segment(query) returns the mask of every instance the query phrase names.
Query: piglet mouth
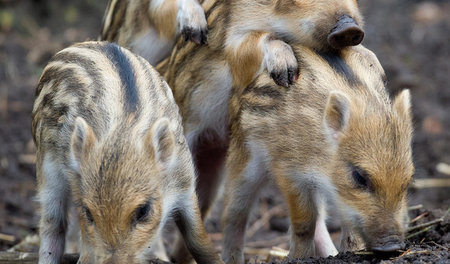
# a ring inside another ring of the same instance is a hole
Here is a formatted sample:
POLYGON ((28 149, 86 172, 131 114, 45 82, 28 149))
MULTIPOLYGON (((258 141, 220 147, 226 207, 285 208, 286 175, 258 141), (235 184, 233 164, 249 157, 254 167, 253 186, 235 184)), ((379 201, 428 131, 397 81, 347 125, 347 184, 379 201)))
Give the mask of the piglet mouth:
POLYGON ((388 253, 393 252, 404 249, 405 247, 405 243, 397 236, 391 236, 384 238, 377 241, 374 246, 371 247, 371 250, 375 252, 384 253, 388 253))

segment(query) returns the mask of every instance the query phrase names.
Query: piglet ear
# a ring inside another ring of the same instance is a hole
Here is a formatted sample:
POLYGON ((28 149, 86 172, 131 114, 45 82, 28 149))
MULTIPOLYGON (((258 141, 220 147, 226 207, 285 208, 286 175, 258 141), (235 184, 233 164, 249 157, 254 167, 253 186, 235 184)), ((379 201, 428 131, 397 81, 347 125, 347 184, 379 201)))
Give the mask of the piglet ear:
POLYGON ((396 110, 398 114, 407 120, 411 120, 412 116, 411 115, 411 97, 409 89, 405 89, 396 96, 393 102, 394 109, 396 110))
POLYGON ((93 146, 95 142, 95 136, 90 126, 86 122, 83 118, 77 117, 75 120, 74 129, 72 133, 70 149, 70 165, 75 171, 80 172, 80 166, 83 155, 88 152, 93 146))
POLYGON ((147 147, 153 147, 153 152, 155 160, 158 163, 166 170, 170 169, 174 164, 176 157, 176 144, 174 134, 169 121, 167 118, 159 118, 153 125, 147 135, 146 143, 147 147))
POLYGON ((328 98, 328 100, 325 108, 324 119, 325 124, 331 135, 334 139, 338 139, 339 134, 347 127, 350 114, 350 105, 349 101, 345 95, 339 92, 331 92, 328 98))

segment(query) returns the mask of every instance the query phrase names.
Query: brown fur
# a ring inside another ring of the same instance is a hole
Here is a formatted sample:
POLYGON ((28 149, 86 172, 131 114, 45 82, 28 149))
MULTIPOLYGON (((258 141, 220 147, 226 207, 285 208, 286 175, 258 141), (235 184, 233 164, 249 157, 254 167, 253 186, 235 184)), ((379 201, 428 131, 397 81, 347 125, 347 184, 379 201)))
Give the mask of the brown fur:
MULTIPOLYGON (((223 218, 225 242, 223 256, 227 263, 242 262, 243 235, 248 211, 262 183, 268 180, 265 173, 252 172, 255 167, 267 168, 269 177, 273 178, 286 198, 289 207, 291 223, 291 257, 302 257, 321 253, 321 246, 313 243, 316 221, 326 213, 322 199, 328 197, 341 211, 345 227, 353 229, 362 237, 368 248, 376 248, 391 240, 401 242, 405 231, 406 201, 406 189, 414 172, 411 155, 411 135, 412 131, 409 92, 403 92, 391 103, 383 85, 384 73, 375 56, 369 51, 361 47, 349 48, 342 51, 341 55, 331 55, 328 62, 312 50, 296 45, 295 50, 303 70, 298 83, 286 90, 280 90, 272 84, 268 74, 263 74, 247 88, 234 88, 230 102, 231 139, 227 163, 230 173, 227 179, 225 209, 223 218), (352 166, 357 166, 368 173, 367 186, 362 188, 352 177, 352 166), (344 66, 349 71, 339 72, 334 66, 344 66)), ((343 237, 343 243, 355 239, 343 237)), ((344 234, 349 234, 350 230, 344 230, 344 234)))

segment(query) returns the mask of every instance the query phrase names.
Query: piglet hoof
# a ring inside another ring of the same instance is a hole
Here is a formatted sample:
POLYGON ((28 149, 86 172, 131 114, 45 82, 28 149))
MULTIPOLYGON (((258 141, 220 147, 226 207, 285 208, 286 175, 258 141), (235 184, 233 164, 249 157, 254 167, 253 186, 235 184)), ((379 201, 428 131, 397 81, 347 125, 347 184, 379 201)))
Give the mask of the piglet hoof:
POLYGON ((184 0, 179 3, 179 8, 177 16, 178 25, 179 31, 185 39, 193 42, 197 44, 206 44, 207 40, 207 23, 204 11, 202 7, 197 0, 184 0))
POLYGON ((279 86, 287 87, 293 84, 297 81, 299 72, 297 60, 293 52, 291 47, 286 43, 280 40, 271 40, 268 45, 265 56, 265 61, 267 69, 269 72, 271 77, 275 82, 279 86))
POLYGON ((196 29, 189 27, 185 27, 187 28, 183 28, 181 33, 185 41, 191 41, 197 44, 206 44, 207 42, 207 29, 196 29))
POLYGON ((289 87, 288 86, 293 84, 298 78, 298 73, 297 75, 298 69, 290 68, 288 68, 287 71, 273 72, 272 71, 270 75, 277 85, 285 87, 289 87))

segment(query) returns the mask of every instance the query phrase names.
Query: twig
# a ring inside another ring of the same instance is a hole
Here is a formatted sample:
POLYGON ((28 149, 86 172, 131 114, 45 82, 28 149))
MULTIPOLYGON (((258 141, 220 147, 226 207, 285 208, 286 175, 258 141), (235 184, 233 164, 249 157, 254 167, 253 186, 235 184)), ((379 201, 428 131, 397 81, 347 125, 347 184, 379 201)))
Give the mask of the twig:
POLYGON ((441 217, 439 218, 426 223, 415 226, 414 227, 408 228, 407 232, 410 232, 415 230, 420 229, 427 227, 443 222, 446 217, 450 212, 450 207, 449 207, 445 214, 441 217))
POLYGON ((438 165, 437 163, 436 170, 439 172, 443 174, 450 175, 450 165, 445 163, 439 163, 438 165))
POLYGON ((440 248, 445 250, 449 250, 450 249, 446 247, 436 243, 437 242, 431 241, 427 243, 430 243, 440 248))
POLYGON ((418 254, 424 254, 424 253, 428 254, 432 253, 431 251, 427 250, 417 251, 413 251, 410 249, 407 250, 399 256, 393 259, 394 260, 400 259, 401 258, 407 255, 418 254))
POLYGON ((430 179, 417 179, 412 183, 411 187, 417 189, 431 188, 435 188, 450 187, 450 179, 434 178, 430 179))
POLYGON ((434 225, 438 223, 440 223, 444 220, 440 218, 438 219, 436 219, 429 222, 412 227, 408 228, 407 232, 415 231, 416 230, 421 229, 434 225))
POLYGON ((253 256, 251 257, 257 256, 263 258, 267 261, 271 258, 275 257, 278 258, 284 258, 288 256, 289 252, 289 251, 282 249, 274 247, 269 249, 270 248, 257 248, 245 247, 244 250, 244 254, 248 256, 246 257, 253 256))
POLYGON ((407 249, 407 250, 402 253, 402 254, 395 258, 396 259, 402 258, 404 256, 408 254, 411 250, 412 249, 407 249))
POLYGON ((408 211, 416 210, 424 208, 423 207, 423 205, 421 204, 417 204, 419 205, 416 205, 408 207, 408 211))
POLYGON ((284 206, 283 203, 272 208, 262 215, 260 219, 259 219, 250 227, 246 233, 246 237, 249 238, 250 238, 268 222, 273 216, 281 213, 284 206))
POLYGON ((18 159, 20 164, 30 164, 32 165, 36 163, 36 155, 34 154, 21 154, 18 159))
POLYGON ((410 224, 415 222, 419 220, 425 216, 429 214, 429 212, 424 212, 426 213, 423 213, 420 215, 416 217, 410 221, 410 224))
POLYGON ((274 247, 270 250, 269 255, 266 259, 267 263, 270 259, 271 258, 275 257, 280 258, 284 258, 288 256, 290 251, 286 250, 280 248, 274 247))
POLYGON ((446 217, 446 216, 450 214, 450 207, 449 207, 446 212, 446 213, 440 218, 444 220, 446 217))
POLYGON ((432 226, 429 226, 425 228, 424 229, 414 233, 407 236, 406 239, 409 239, 418 235, 422 233, 426 232, 430 229, 431 229, 432 226))
POLYGON ((282 243, 286 241, 289 241, 289 235, 285 235, 283 236, 279 236, 274 239, 270 240, 262 240, 250 242, 245 243, 250 247, 261 248, 265 248, 282 243))
POLYGON ((0 234, 0 240, 11 242, 13 242, 17 239, 14 236, 1 233, 0 234))
POLYGON ((371 255, 375 254, 371 251, 357 251, 353 253, 356 255, 371 255))

